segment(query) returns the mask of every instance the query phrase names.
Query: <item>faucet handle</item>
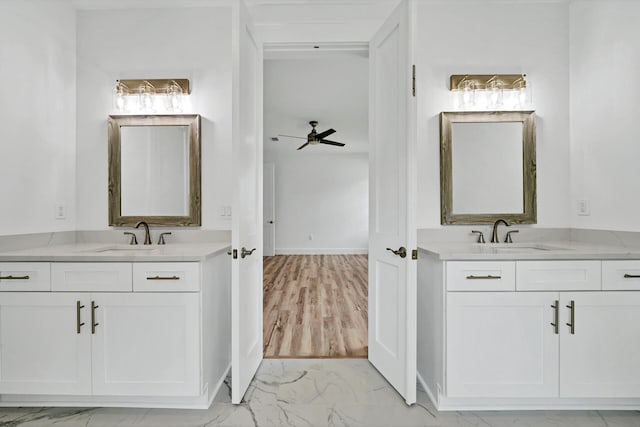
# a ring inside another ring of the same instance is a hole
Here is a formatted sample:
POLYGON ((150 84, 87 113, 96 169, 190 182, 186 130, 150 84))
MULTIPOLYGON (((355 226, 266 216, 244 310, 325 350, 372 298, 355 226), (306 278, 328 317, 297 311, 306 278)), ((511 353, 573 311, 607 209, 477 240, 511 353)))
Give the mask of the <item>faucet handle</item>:
POLYGON ((513 233, 517 233, 520 231, 518 230, 511 230, 506 233, 506 237, 505 238, 504 243, 513 243, 513 241, 511 235, 513 233))
POLYGON ((483 232, 476 230, 472 230, 471 233, 474 234, 478 234, 477 243, 485 243, 485 239, 483 233, 483 232))
POLYGON ((135 234, 136 233, 130 232, 124 232, 124 235, 130 235, 131 237, 129 243, 129 245, 137 245, 138 243, 137 238, 135 234))
POLYGON ((158 240, 158 245, 164 245, 166 244, 164 236, 166 235, 170 235, 173 233, 169 232, 163 232, 165 233, 161 233, 158 240))

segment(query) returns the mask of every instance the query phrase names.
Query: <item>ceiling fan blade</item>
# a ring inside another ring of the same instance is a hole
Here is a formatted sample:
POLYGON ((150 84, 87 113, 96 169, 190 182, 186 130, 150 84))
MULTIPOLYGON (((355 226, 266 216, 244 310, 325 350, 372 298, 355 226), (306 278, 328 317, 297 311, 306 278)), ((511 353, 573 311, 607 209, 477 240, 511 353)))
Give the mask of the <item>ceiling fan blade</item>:
POLYGON ((307 140, 309 138, 305 137, 294 136, 290 135, 278 134, 278 136, 280 136, 292 138, 303 139, 307 140))
POLYGON ((339 146, 341 147, 346 145, 343 143, 327 140, 320 140, 319 143, 331 145, 339 146))
POLYGON ((327 136, 328 136, 336 132, 334 129, 329 129, 315 135, 316 140, 317 139, 320 140, 327 136))
POLYGON ((297 149, 297 150, 301 150, 302 149, 308 145, 309 145, 309 142, 308 142, 304 144, 297 149))

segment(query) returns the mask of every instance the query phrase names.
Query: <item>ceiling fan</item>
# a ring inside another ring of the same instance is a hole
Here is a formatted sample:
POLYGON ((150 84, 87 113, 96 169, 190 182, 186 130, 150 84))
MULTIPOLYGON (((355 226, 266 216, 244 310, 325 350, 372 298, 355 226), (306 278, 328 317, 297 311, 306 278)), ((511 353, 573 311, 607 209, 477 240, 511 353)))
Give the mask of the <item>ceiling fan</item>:
POLYGON ((336 132, 334 129, 329 129, 319 133, 316 131, 317 121, 310 121, 309 123, 312 127, 311 131, 306 138, 302 137, 288 135, 284 135, 280 134, 279 136, 291 137, 292 138, 305 139, 308 141, 301 146, 296 150, 300 150, 304 148, 309 145, 324 144, 342 147, 346 145, 340 142, 332 141, 325 139, 324 138, 336 132))

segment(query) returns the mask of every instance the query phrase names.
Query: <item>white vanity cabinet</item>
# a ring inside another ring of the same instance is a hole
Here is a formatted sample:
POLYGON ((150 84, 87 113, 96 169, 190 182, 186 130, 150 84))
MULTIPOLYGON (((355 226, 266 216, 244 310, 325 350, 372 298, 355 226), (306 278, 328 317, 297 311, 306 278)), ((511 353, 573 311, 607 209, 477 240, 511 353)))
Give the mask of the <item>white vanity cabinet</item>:
POLYGON ((106 405, 186 407, 206 408, 222 383, 230 364, 230 314, 229 309, 230 287, 230 261, 225 251, 199 262, 45 262, 47 272, 39 275, 52 279, 47 285, 51 292, 0 292, 0 405, 22 403, 60 404, 66 401, 81 405, 106 405))
POLYGON ((567 312, 563 320, 560 338, 560 396, 565 397, 632 398, 640 398, 640 292, 610 292, 585 292, 561 293, 561 305, 567 312), (570 322, 568 308, 573 300, 574 306, 574 332, 572 335, 565 323, 570 322))
POLYGON ((520 397, 558 396, 558 339, 549 323, 553 321, 550 303, 556 299, 555 293, 543 292, 530 295, 513 292, 452 292, 447 295, 447 339, 446 344, 447 396, 520 397))
POLYGON ((421 381, 439 409, 472 409, 619 408, 640 406, 640 292, 635 290, 640 261, 563 260, 459 261, 439 260, 437 256, 421 253, 418 269, 418 305, 419 309, 418 342, 418 371, 421 381), (631 290, 611 291, 601 289, 623 289, 625 285, 631 290), (511 280, 513 270, 516 278, 511 280))
POLYGON ((32 293, 0 292, 0 393, 23 394, 87 394, 91 392, 91 336, 86 333, 77 333, 77 303, 85 297, 81 294, 73 293, 32 293))

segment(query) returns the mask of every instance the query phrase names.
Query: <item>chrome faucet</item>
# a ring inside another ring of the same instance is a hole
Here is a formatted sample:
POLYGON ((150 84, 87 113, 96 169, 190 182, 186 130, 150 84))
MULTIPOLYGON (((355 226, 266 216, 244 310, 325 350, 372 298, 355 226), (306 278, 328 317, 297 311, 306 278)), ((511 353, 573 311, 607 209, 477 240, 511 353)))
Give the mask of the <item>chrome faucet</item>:
POLYGON ((150 235, 149 226, 145 221, 140 221, 136 224, 135 228, 137 229, 142 225, 144 226, 145 230, 145 234, 144 245, 151 245, 151 239, 150 235))
POLYGON ((502 219, 497 219, 499 220, 496 220, 493 226, 492 234, 491 243, 499 243, 498 232, 498 227, 500 223, 502 223, 506 226, 509 227, 510 225, 506 220, 502 219))

